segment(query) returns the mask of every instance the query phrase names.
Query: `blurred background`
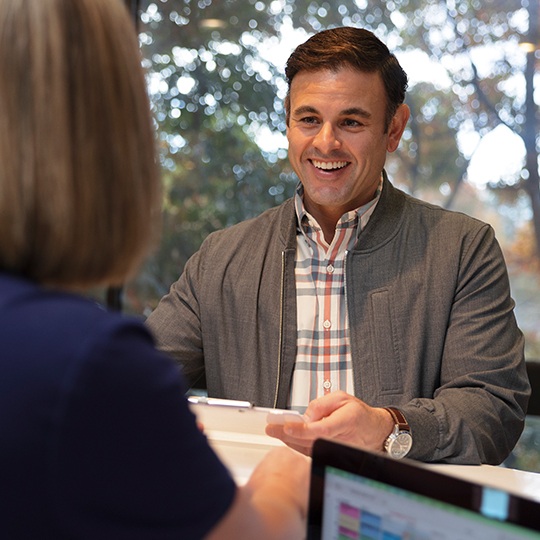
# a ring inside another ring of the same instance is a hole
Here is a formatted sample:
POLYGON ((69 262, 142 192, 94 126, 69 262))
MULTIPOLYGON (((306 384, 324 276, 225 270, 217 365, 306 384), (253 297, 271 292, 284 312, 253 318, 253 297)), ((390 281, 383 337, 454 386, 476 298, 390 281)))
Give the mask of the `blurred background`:
MULTIPOLYGON (((507 261, 518 322, 526 338, 526 357, 529 362, 540 362, 540 197, 539 164, 540 87, 539 0, 396 0, 392 1, 364 0, 129 0, 136 18, 158 136, 164 183, 163 228, 161 243, 136 278, 121 290, 108 292, 108 300, 127 312, 145 317, 179 276, 187 259, 211 231, 237 223, 285 200, 293 194, 297 180, 288 163, 283 102, 286 91, 284 65, 293 48, 321 29, 344 25, 364 27, 374 32, 393 51, 411 79, 407 99, 412 115, 398 151, 388 160, 387 169, 394 184, 416 197, 477 217, 493 225, 507 261)), ((530 414, 521 440, 508 464, 521 469, 540 471, 540 418, 530 414)))

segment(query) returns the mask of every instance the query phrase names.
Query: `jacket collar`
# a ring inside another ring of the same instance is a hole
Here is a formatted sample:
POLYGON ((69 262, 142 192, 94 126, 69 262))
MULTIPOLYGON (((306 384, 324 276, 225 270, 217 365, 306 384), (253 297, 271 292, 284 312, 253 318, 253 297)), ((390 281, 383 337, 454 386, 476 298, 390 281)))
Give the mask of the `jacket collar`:
MULTIPOLYGON (((388 178, 386 171, 383 171, 383 187, 380 199, 368 223, 359 236, 359 241, 353 251, 358 252, 365 252, 375 248, 388 240, 396 234, 402 221, 406 197, 405 193, 394 187, 388 178)), ((279 208, 280 238, 285 250, 296 250, 297 219, 293 197, 284 202, 279 208)))

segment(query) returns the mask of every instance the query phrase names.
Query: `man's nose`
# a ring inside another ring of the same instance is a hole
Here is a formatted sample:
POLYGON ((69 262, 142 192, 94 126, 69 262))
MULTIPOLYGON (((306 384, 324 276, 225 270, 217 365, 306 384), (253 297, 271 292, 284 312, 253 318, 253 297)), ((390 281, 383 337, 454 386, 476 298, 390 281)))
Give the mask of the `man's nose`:
POLYGON ((334 127, 331 123, 327 122, 322 124, 321 128, 317 134, 314 138, 313 142, 313 146, 319 150, 322 153, 326 154, 333 150, 337 149, 342 145, 337 135, 334 127))

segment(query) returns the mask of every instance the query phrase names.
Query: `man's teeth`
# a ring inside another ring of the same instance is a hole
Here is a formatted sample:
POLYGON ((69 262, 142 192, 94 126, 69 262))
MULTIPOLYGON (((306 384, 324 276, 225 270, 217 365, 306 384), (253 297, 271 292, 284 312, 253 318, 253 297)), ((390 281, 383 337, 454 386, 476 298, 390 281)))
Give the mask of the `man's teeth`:
POLYGON ((345 161, 327 162, 317 161, 313 160, 313 165, 318 168, 325 170, 329 170, 338 169, 345 167, 348 163, 345 161))

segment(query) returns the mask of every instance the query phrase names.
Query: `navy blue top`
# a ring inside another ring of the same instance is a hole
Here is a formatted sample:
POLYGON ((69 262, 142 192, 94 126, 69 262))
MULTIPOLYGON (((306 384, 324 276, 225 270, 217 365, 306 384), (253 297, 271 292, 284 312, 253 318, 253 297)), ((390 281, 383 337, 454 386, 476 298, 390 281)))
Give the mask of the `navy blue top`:
POLYGON ((46 289, 0 272, 0 537, 11 539, 65 538, 114 539, 194 539, 203 537, 227 511, 234 497, 235 484, 198 429, 184 397, 185 387, 178 368, 171 360, 155 350, 151 336, 140 321, 108 312, 93 302, 79 296, 46 289))

